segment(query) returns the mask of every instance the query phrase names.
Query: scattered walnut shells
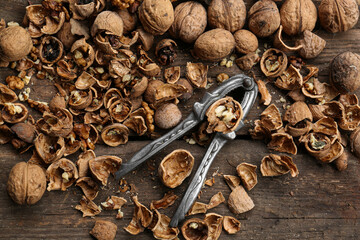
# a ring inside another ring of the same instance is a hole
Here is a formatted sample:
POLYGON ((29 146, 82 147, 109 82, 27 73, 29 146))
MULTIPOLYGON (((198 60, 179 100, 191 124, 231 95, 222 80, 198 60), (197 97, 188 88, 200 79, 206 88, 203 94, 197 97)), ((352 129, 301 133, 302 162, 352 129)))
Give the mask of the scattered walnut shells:
POLYGON ((23 162, 19 162, 11 169, 7 183, 7 191, 10 197, 18 204, 22 205, 26 204, 30 205, 34 204, 39 201, 42 197, 46 189, 46 180, 45 171, 39 165, 23 162))
POLYGON ((341 93, 345 93, 352 92, 356 90, 360 87, 360 55, 348 51, 338 55, 332 60, 330 68, 330 76, 331 84, 341 93))
POLYGON ((199 38, 195 41, 194 48, 194 54, 201 59, 207 61, 216 61, 224 58, 232 52, 235 47, 235 40, 232 34, 228 31, 224 29, 217 28, 217 29, 210 30, 206 32, 199 36, 199 38))
POLYGON ((358 21, 359 17, 359 12, 358 5, 356 0, 322 0, 318 9, 319 13, 319 17, 321 26, 327 31, 334 33, 339 32, 343 32, 348 30, 355 26, 358 21))
POLYGON ((207 23, 207 14, 206 10, 200 3, 193 1, 188 1, 179 4, 175 9, 175 14, 174 21, 169 31, 169 32, 174 38, 178 38, 187 43, 193 43, 205 30, 207 23))
POLYGON ((93 159, 89 159, 89 168, 91 172, 95 179, 102 183, 102 185, 106 186, 107 184, 108 178, 111 172, 113 174, 118 171, 122 162, 122 159, 118 157, 114 156, 106 155, 102 155, 104 156, 99 156, 93 159))
POLYGON ((140 6, 138 12, 139 18, 143 26, 144 30, 154 35, 162 35, 170 28, 174 21, 174 10, 172 4, 169 0, 144 0, 140 6))
POLYGON ((168 187, 173 188, 177 187, 183 182, 185 178, 189 176, 192 170, 194 163, 194 158, 190 152, 186 150, 182 149, 177 149, 179 150, 175 150, 166 156, 164 158, 161 162, 159 166, 158 173, 162 182, 168 187))
POLYGON ((56 190, 60 190, 64 191, 72 185, 78 178, 78 171, 75 164, 71 161, 65 158, 62 158, 51 164, 46 171, 47 178, 49 179, 49 183, 47 189, 49 191, 56 190))
POLYGON ((222 28, 231 32, 234 32, 240 29, 244 26, 246 18, 246 8, 245 4, 243 0, 213 0, 208 7, 208 21, 209 25, 213 28, 222 28))
POLYGON ((181 230, 183 237, 187 240, 204 240, 208 239, 209 233, 209 231, 208 226, 206 222, 200 219, 196 218, 191 218, 193 219, 189 219, 182 225, 181 230))
POLYGON ((114 240, 116 235, 117 228, 116 224, 113 223, 109 221, 101 220, 97 220, 95 223, 95 225, 91 231, 89 233, 95 238, 99 240, 114 240))
POLYGON ((301 33, 306 30, 312 31, 314 29, 317 19, 317 11, 316 7, 312 1, 313 0, 286 0, 283 4, 280 10, 281 24, 285 33, 289 35, 296 35, 301 33))
POLYGON ((249 23, 248 23, 250 31, 254 33, 257 37, 267 37, 271 35, 279 28, 280 24, 280 14, 278 9, 276 5, 273 1, 269 0, 260 0, 255 3, 250 9, 248 13, 248 19, 249 23))
POLYGON ((29 32, 23 28, 19 26, 13 26, 5 28, 0 31, 0 61, 8 62, 15 61, 19 60, 25 57, 29 54, 33 47, 33 44, 29 32))

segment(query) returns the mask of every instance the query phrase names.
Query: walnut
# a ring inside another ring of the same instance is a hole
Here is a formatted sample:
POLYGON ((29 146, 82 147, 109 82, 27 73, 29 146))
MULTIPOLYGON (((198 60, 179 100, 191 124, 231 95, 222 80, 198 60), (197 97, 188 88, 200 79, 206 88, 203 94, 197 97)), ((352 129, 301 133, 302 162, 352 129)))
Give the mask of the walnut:
POLYGON ((155 115, 154 117, 156 126, 163 129, 169 129, 175 127, 181 120, 182 116, 181 112, 178 107, 178 106, 172 103, 165 103, 156 110, 155 115))
POLYGON ((219 132, 228 133, 232 131, 235 131, 241 120, 243 116, 243 111, 240 103, 230 97, 225 97, 215 102, 210 106, 206 112, 207 120, 209 124, 207 128, 207 132, 210 133, 215 132, 219 132))
POLYGON ((25 85, 24 81, 22 81, 22 79, 16 76, 9 76, 7 77, 6 78, 6 83, 8 84, 9 88, 13 90, 18 89, 23 89, 25 85))
POLYGON ((125 34, 129 33, 134 30, 137 24, 138 20, 137 15, 135 14, 130 13, 127 9, 125 9, 117 11, 117 14, 122 18, 123 24, 123 33, 125 34))
POLYGON ((236 45, 235 47, 237 52, 243 54, 247 54, 253 52, 255 52, 258 48, 258 40, 256 36, 251 32, 247 30, 243 29, 241 30, 239 30, 234 33, 235 43, 236 41, 236 45))
POLYGON ((222 28, 227 30, 231 32, 234 32, 240 29, 244 26, 246 18, 246 9, 245 4, 243 0, 213 0, 208 7, 208 19, 209 25, 213 28, 222 28))
POLYGON ((253 188, 254 188, 257 183, 257 178, 256 169, 257 167, 258 166, 247 163, 240 163, 236 168, 236 170, 245 188, 249 191, 253 188))
POLYGON ((158 171, 161 180, 167 187, 174 188, 178 186, 183 182, 185 178, 189 176, 192 170, 194 163, 194 158, 191 153, 183 149, 179 149, 172 152, 166 156, 161 162, 158 171))
POLYGON ((220 215, 215 213, 209 213, 205 215, 204 221, 207 223, 208 227, 208 233, 209 239, 218 239, 222 231, 223 218, 224 217, 220 215))
POLYGON ((232 34, 228 31, 223 29, 218 28, 206 32, 199 36, 199 38, 195 41, 194 48, 194 54, 201 59, 207 61, 216 61, 224 58, 232 52, 235 47, 235 40, 232 34))
POLYGON ((177 45, 176 42, 170 39, 163 39, 156 45, 155 52, 157 59, 161 65, 168 65, 173 63, 177 55, 176 53, 176 49, 177 45))
POLYGON ((49 180, 49 182, 47 190, 49 191, 56 190, 60 190, 64 191, 72 185, 78 178, 78 171, 75 164, 72 161, 65 158, 62 158, 51 164, 48 168, 46 172, 47 177, 49 180))
POLYGON ((228 201, 228 205, 231 211, 235 214, 239 214, 247 212, 254 208, 254 203, 245 190, 242 186, 237 186, 231 193, 229 196, 228 201))
POLYGON ((158 200, 153 200, 150 205, 150 209, 152 210, 157 209, 165 209, 174 204, 175 202, 178 198, 178 196, 176 195, 171 191, 166 193, 165 194, 162 199, 158 200))
POLYGON ((89 160, 89 168, 91 172, 95 179, 102 183, 103 186, 107 185, 108 178, 111 172, 113 174, 117 171, 118 171, 122 162, 122 159, 118 157, 114 156, 110 156, 104 155, 105 156, 100 156, 93 159, 89 160))
POLYGON ((204 240, 208 239, 209 233, 209 231, 208 226, 206 222, 200 219, 196 218, 191 218, 193 219, 189 219, 182 225, 181 230, 183 237, 187 240, 204 240))
POLYGON ((342 155, 338 158, 334 160, 335 166, 336 167, 338 171, 343 171, 347 169, 348 163, 348 153, 344 151, 342 155))
POLYGON ((99 240, 114 240, 116 235, 117 228, 116 224, 113 223, 109 221, 101 220, 97 220, 95 223, 95 225, 91 231, 89 233, 95 238, 99 240))
POLYGON ((301 33, 306 30, 312 31, 314 29, 317 19, 317 11, 316 7, 312 1, 313 0, 286 0, 283 4, 280 10, 281 24, 284 28, 284 32, 289 35, 296 35, 301 33))
POLYGON ((36 136, 36 127, 28 122, 26 123, 17 123, 12 126, 11 129, 15 134, 15 135, 23 141, 27 143, 33 143, 34 140, 36 136))
POLYGON ((303 38, 297 41, 295 45, 302 45, 302 47, 299 51, 300 56, 306 59, 314 58, 316 57, 322 52, 326 45, 326 41, 320 37, 313 33, 308 30, 305 30, 303 34, 303 38))
POLYGON ((11 169, 7 183, 7 191, 10 197, 18 204, 22 205, 26 204, 30 205, 34 204, 39 201, 42 197, 46 189, 46 180, 45 171, 39 165, 23 162, 19 162, 11 169))
POLYGON ((350 52, 345 52, 338 55, 332 60, 330 68, 330 76, 331 84, 341 93, 352 92, 356 90, 360 87, 360 55, 350 52))
POLYGON ((224 216, 223 223, 223 227, 225 231, 229 234, 234 234, 240 231, 241 223, 235 218, 231 216, 224 216))
POLYGON ((98 194, 99 190, 99 187, 97 183, 90 177, 80 177, 76 182, 76 184, 75 185, 80 187, 87 198, 91 200, 94 200, 98 194))
POLYGON ((200 3, 193 1, 188 1, 179 4, 175 9, 175 14, 174 21, 169 31, 174 38, 178 38, 187 43, 193 43, 205 30, 207 23, 207 14, 206 10, 200 3))
POLYGON ((263 55, 260 61, 260 67, 265 76, 273 78, 278 77, 284 72, 287 66, 288 62, 288 61, 287 57, 285 53, 279 50, 275 49, 271 48, 273 49, 268 49, 263 55))
POLYGON ((28 110, 23 104, 19 103, 5 103, 3 108, 1 111, 2 120, 8 123, 13 123, 11 124, 23 122, 27 119, 28 115, 28 110))
POLYGON ((255 3, 250 9, 248 13, 249 28, 251 32, 253 32, 256 36, 261 37, 267 37, 271 35, 279 28, 280 24, 280 14, 278 9, 276 5, 273 1, 269 0, 260 0, 255 3))
POLYGON ((290 172, 292 177, 296 177, 299 173, 297 167, 293 161, 292 162, 292 158, 285 155, 279 155, 271 154, 269 156, 265 156, 262 160, 261 162, 260 169, 263 177, 264 176, 278 176, 286 174, 290 172))
POLYGON ((122 144, 126 144, 128 140, 129 130, 125 125, 119 123, 115 123, 107 126, 103 128, 101 133, 101 137, 103 141, 106 145, 114 147, 118 146, 122 144))
POLYGON ((139 18, 143 26, 144 30, 154 35, 162 35, 170 28, 174 21, 174 10, 172 4, 170 0, 144 0, 138 10, 139 18))
POLYGON ((343 32, 348 30, 355 26, 358 21, 359 17, 359 11, 358 6, 356 0, 322 0, 318 10, 319 12, 319 17, 321 26, 326 30, 333 33, 339 32, 343 32))
POLYGON ((19 26, 9 27, 5 28, 0 31, 0 62, 7 62, 16 61, 21 59, 25 57, 32 51, 33 45, 29 32, 23 28, 19 26), (21 36, 21 38, 18 37, 21 36))

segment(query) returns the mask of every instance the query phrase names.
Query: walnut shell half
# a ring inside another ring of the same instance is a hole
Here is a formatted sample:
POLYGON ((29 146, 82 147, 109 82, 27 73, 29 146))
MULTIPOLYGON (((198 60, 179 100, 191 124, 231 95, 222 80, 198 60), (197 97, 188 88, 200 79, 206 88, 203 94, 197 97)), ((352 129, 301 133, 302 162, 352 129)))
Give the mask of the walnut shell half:
POLYGON ((49 191, 56 190, 60 190, 64 191, 72 185, 78 178, 78 171, 75 164, 71 161, 65 158, 63 158, 51 164, 48 168, 46 172, 48 178, 50 182, 49 182, 47 190, 49 191))
POLYGON ((249 192, 252 188, 254 188, 258 181, 257 182, 257 177, 256 170, 257 166, 252 164, 246 163, 240 163, 236 168, 236 170, 241 179, 242 183, 249 192))
POLYGON ((285 53, 279 50, 271 48, 272 49, 269 49, 265 52, 264 53, 260 61, 260 67, 265 76, 273 78, 280 76, 285 70, 287 66, 288 62, 288 61, 287 57, 285 53))
POLYGON ((262 160, 261 162, 260 169, 263 177, 264 176, 278 176, 286 174, 291 171, 291 177, 296 177, 299 173, 297 167, 293 161, 292 162, 292 158, 285 155, 279 155, 271 154, 269 156, 265 156, 262 160))
POLYGON ((116 156, 104 155, 105 156, 100 156, 93 159, 89 160, 89 168, 92 174, 95 178, 97 180, 101 182, 104 186, 107 185, 108 178, 111 172, 113 174, 117 171, 118 171, 121 165, 122 161, 122 159, 116 156))
POLYGON ((118 123, 114 123, 116 124, 109 125, 104 128, 101 133, 101 137, 104 143, 110 146, 114 147, 118 146, 122 144, 126 144, 128 140, 129 130, 125 125, 118 123))
POLYGON ((39 201, 42 197, 46 189, 46 178, 44 169, 37 165, 24 162, 20 162, 15 165, 11 170, 7 183, 7 191, 10 197, 18 204, 22 205, 26 204, 30 205, 34 204, 39 201))
POLYGON ((183 225, 181 228, 182 235, 183 235, 186 240, 204 240, 208 239, 209 231, 208 226, 206 222, 200 219, 196 218, 191 218, 193 219, 188 219, 183 225))
POLYGON ((167 187, 174 188, 178 186, 183 182, 185 178, 189 176, 192 170, 194 163, 194 158, 190 152, 186 150, 182 149, 177 149, 179 150, 175 150, 166 156, 161 162, 158 171, 161 180, 167 187))

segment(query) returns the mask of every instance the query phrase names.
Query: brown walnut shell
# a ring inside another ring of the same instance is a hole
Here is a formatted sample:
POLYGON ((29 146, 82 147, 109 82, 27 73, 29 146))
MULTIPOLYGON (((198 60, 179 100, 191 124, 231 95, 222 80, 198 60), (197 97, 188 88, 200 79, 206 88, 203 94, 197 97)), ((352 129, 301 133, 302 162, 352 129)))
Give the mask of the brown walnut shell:
POLYGON ((13 26, 5 28, 0 31, 0 62, 2 61, 6 62, 15 61, 19 60, 29 54, 33 46, 33 44, 29 32, 23 28, 19 26, 13 26))
POLYGON ((103 129, 101 133, 101 137, 104 143, 110 146, 114 147, 118 146, 122 144, 126 144, 128 140, 129 130, 125 125, 118 123, 114 123, 116 124, 109 125, 104 128, 103 129))
POLYGON ((82 197, 79 203, 80 203, 80 205, 76 205, 75 208, 83 213, 82 217, 93 217, 101 213, 101 208, 95 204, 92 200, 88 199, 86 196, 82 196, 82 197))
POLYGON ((360 55, 350 52, 345 52, 338 55, 332 60, 330 68, 330 79, 333 86, 341 93, 346 93, 356 91, 360 86, 360 55))
POLYGON ((235 40, 232 34, 228 31, 223 29, 218 28, 206 32, 199 36, 199 38, 195 41, 194 48, 194 54, 201 59, 207 61, 216 61, 224 58, 232 52, 235 47, 235 40))
POLYGON ((231 32, 234 32, 240 29, 244 26, 246 18, 246 8, 245 4, 243 0, 213 0, 208 7, 208 19, 209 25, 213 28, 222 28, 231 32))
POLYGON ((35 148, 38 154, 43 161, 47 164, 53 163, 54 162, 62 157, 65 151, 65 145, 64 138, 62 137, 51 137, 44 134, 40 133, 37 137, 34 142, 35 148))
POLYGON ((267 145, 269 149, 271 149, 275 151, 287 153, 295 155, 297 154, 297 146, 296 146, 292 136, 286 133, 275 133, 271 135, 271 140, 268 145, 267 145))
POLYGON ((189 176, 192 170, 194 163, 194 158, 190 152, 183 149, 179 149, 172 152, 165 157, 161 162, 158 171, 161 180, 167 187, 174 188, 178 186, 183 182, 185 178, 189 176))
POLYGON ((89 168, 91 172, 95 179, 102 183, 103 186, 107 185, 109 175, 110 175, 111 172, 113 174, 118 171, 121 165, 122 161, 122 159, 118 157, 114 156, 109 156, 103 155, 105 156, 100 156, 93 159, 89 160, 89 168))
POLYGON ((188 62, 186 66, 186 77, 195 87, 200 88, 205 88, 207 84, 207 80, 208 66, 203 64, 204 63, 194 63, 188 62))
POLYGON ((169 31, 169 32, 174 38, 178 38, 187 43, 193 43, 205 30, 207 23, 207 14, 206 10, 200 3, 193 1, 188 1, 179 4, 175 9, 175 13, 174 21, 169 31))
POLYGON ((64 191, 72 185, 78 178, 78 171, 75 164, 72 161, 65 158, 62 158, 51 164, 46 171, 47 177, 49 179, 49 183, 47 189, 49 191, 56 190, 60 190, 64 191))
POLYGON ((174 10, 172 4, 170 0, 144 0, 138 10, 140 20, 143 26, 144 30, 154 35, 162 35, 170 28, 174 21, 174 10))
POLYGON ((269 131, 273 131, 278 130, 283 127, 283 124, 280 111, 279 110, 274 104, 272 104, 266 108, 261 114, 261 125, 269 131))
POLYGON ((39 165, 23 162, 18 163, 11 169, 7 183, 7 191, 10 197, 18 204, 22 205, 26 204, 30 205, 34 204, 39 201, 42 197, 46 189, 46 180, 45 171, 39 165))
POLYGON ((235 214, 239 214, 247 212, 254 208, 255 206, 252 200, 242 186, 238 186, 234 189, 233 189, 228 199, 228 204, 230 211, 234 213, 235 214))
POLYGON ((174 192, 170 191, 166 193, 165 194, 162 199, 158 200, 153 200, 150 205, 150 209, 152 210, 157 209, 165 209, 174 204, 175 202, 178 198, 178 196, 173 193, 174 192))
POLYGON ((265 156, 262 160, 261 162, 260 169, 263 177, 264 176, 278 176, 286 174, 290 172, 292 177, 296 177, 299 173, 297 167, 293 161, 292 158, 285 155, 280 155, 270 154, 269 156, 265 156))
POLYGON ((118 122, 122 122, 126 119, 127 119, 131 112, 133 107, 131 102, 127 99, 121 99, 112 103, 110 107, 109 106, 109 111, 110 115, 114 120, 118 122))
POLYGON ((313 118, 312 114, 310 110, 305 102, 298 101, 291 105, 286 111, 283 117, 283 120, 288 122, 293 126, 294 126, 298 123, 304 120, 308 120, 312 122, 313 118))
POLYGON ((250 31, 254 33, 257 37, 267 37, 271 35, 279 28, 280 24, 280 14, 278 9, 276 5, 273 1, 269 0, 260 0, 255 3, 250 9, 248 13, 248 19, 249 23, 248 23, 250 31))
POLYGON ((296 35, 301 33, 306 30, 312 31, 314 29, 317 19, 317 11, 316 7, 312 1, 313 0, 286 0, 283 4, 280 10, 281 24, 285 33, 289 35, 296 35))
POLYGON ((8 123, 12 123, 13 124, 23 122, 28 118, 28 110, 26 106, 20 103, 5 103, 3 108, 1 112, 1 116, 2 120, 8 123))
POLYGON ((302 47, 299 51, 300 56, 306 59, 310 59, 316 57, 322 52, 326 45, 326 41, 320 37, 308 30, 303 31, 303 38, 297 41, 296 40, 296 45, 302 45, 302 47))
POLYGON ((117 13, 121 18, 123 22, 123 33, 125 34, 129 33, 134 30, 138 22, 138 20, 137 15, 129 12, 128 9, 124 9, 117 11, 117 13))
POLYGON ((236 168, 237 174, 239 175, 243 185, 249 191, 253 188, 254 188, 258 181, 257 178, 256 170, 257 166, 252 164, 246 163, 240 163, 236 168))
POLYGON ((60 60, 63 55, 63 51, 64 47, 61 41, 55 37, 51 36, 45 36, 44 38, 43 36, 39 49, 39 57, 41 61, 45 64, 53 64, 60 60))
POLYGON ((247 54, 246 55, 239 58, 235 60, 236 63, 239 68, 244 71, 248 71, 252 69, 253 66, 257 64, 260 60, 260 58, 258 54, 254 52, 251 52, 247 54))
POLYGON ((234 234, 240 231, 241 225, 240 221, 239 221, 235 218, 231 216, 224 216, 223 223, 223 227, 225 231, 229 234, 234 234))
POLYGON ((79 186, 82 190, 84 194, 88 199, 93 200, 95 199, 98 194, 99 190, 99 187, 97 183, 90 177, 80 177, 76 182, 76 186, 79 186))
POLYGON ((253 52, 255 52, 258 48, 258 40, 256 36, 251 32, 247 30, 243 29, 241 30, 239 30, 234 33, 235 43, 236 41, 236 45, 235 47, 237 52, 243 54, 247 54, 253 52))
POLYGON ((103 32, 108 35, 113 35, 121 37, 123 34, 123 23, 122 19, 116 12, 108 11, 104 11, 97 15, 97 16, 92 26, 91 30, 91 34, 93 37, 97 34, 103 32))
POLYGON ((25 142, 30 143, 32 143, 34 139, 36 136, 36 127, 28 122, 25 123, 17 123, 12 126, 11 129, 15 134, 16 136, 25 142))
POLYGON ((166 103, 162 105, 157 109, 156 110, 154 118, 156 126, 163 129, 169 129, 175 127, 180 121, 182 117, 182 114, 177 105, 176 105, 172 103, 166 103))
POLYGON ((13 133, 13 132, 7 125, 3 124, 4 125, 0 125, 0 145, 1 145, 5 144, 9 142, 14 138, 13 133))
POLYGON ((10 88, 5 85, 1 83, 0 84, 0 104, 2 105, 6 103, 10 103, 14 102, 18 100, 18 97, 15 92, 10 89, 10 88))
POLYGON ((355 26, 358 21, 359 17, 359 9, 356 0, 322 0, 318 9, 319 13, 319 17, 321 26, 327 31, 334 33, 339 32, 343 32, 348 30, 355 26))
POLYGON ((350 147, 352 152, 359 158, 360 158, 360 127, 358 127, 351 133, 350 138, 350 147))
POLYGON ((209 229, 209 234, 208 232, 209 239, 213 239, 215 240, 219 238, 222 231, 222 226, 224 217, 218 214, 214 213, 208 213, 207 215, 206 213, 204 220, 207 224, 209 229))
POLYGON ((200 219, 196 218, 191 218, 193 219, 189 219, 182 225, 181 230, 182 234, 186 240, 204 240, 208 239, 209 233, 209 231, 208 226, 206 222, 200 219))
POLYGON ((89 233, 95 238, 99 240, 114 240, 116 236, 117 229, 117 225, 109 221, 101 220, 97 220, 95 223, 94 227, 92 229, 89 233))
POLYGON ((288 61, 288 59, 285 53, 279 50, 275 49, 271 48, 273 49, 268 49, 263 55, 260 61, 260 67, 265 76, 273 78, 278 77, 284 72, 287 67, 288 61))

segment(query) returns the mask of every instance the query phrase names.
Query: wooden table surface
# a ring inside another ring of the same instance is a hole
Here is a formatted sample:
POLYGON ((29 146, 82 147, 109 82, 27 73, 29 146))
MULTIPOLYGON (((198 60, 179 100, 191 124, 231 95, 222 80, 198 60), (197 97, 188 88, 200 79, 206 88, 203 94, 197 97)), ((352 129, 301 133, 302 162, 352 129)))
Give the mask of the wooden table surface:
MULTIPOLYGON (((219 239, 358 239, 360 234, 360 161, 350 153, 348 170, 341 172, 337 171, 333 165, 319 163, 300 148, 294 159, 300 173, 298 177, 293 178, 289 175, 271 178, 262 177, 258 170, 258 185, 248 193, 255 203, 255 208, 249 212, 236 216, 242 223, 241 232, 232 236, 223 232, 219 239)), ((97 219, 105 219, 116 223, 118 227, 116 239, 152 239, 152 233, 147 230, 137 236, 131 236, 123 230, 132 218, 133 207, 129 193, 116 193, 119 184, 111 177, 109 185, 102 189, 94 202, 98 204, 113 194, 127 198, 128 204, 123 208, 124 218, 120 220, 115 219, 116 211, 104 211, 94 218, 82 218, 81 213, 74 209, 82 195, 81 190, 74 186, 64 192, 58 191, 46 192, 40 202, 33 206, 20 206, 15 204, 6 193, 6 184, 9 172, 16 163, 30 159, 30 153, 20 155, 8 144, 0 146, 0 238, 9 239, 90 239, 89 232, 97 219)), ((208 178, 215 172, 236 175, 235 167, 242 162, 248 162, 259 166, 261 159, 270 152, 263 142, 251 140, 248 134, 248 125, 239 134, 236 140, 228 143, 220 152, 208 173, 208 178)), ((334 34, 326 33, 317 25, 314 32, 327 40, 327 46, 321 55, 315 59, 307 62, 319 67, 320 80, 327 81, 329 63, 336 55, 347 50, 360 54, 360 24, 345 33, 334 34)), ((152 200, 161 198, 169 189, 163 186, 157 177, 153 178, 151 170, 144 164, 138 168, 136 172, 126 176, 126 180, 136 186, 140 202, 148 206, 152 200)), ((131 139, 128 144, 114 148, 98 145, 95 151, 97 155, 112 154, 120 156, 125 162, 137 151, 147 144, 149 139, 131 139)), ((0 0, 0 17, 8 21, 21 21, 25 12, 26 0, 0 0)), ((174 149, 183 148, 189 150, 195 157, 195 170, 207 149, 196 145, 189 145, 183 140, 178 140, 151 159, 152 163, 157 167, 162 158, 174 149)), ((36 100, 49 101, 56 92, 51 83, 45 80, 32 80, 30 98, 36 100)), ((221 191, 227 200, 230 191, 222 177, 216 175, 214 187, 204 187, 199 201, 206 203, 216 193, 221 191)), ((193 61, 189 53, 191 46, 180 45, 178 57, 173 65, 182 67, 183 76, 186 62, 193 61)), ((232 75, 242 72, 235 66, 228 68, 210 65, 209 77, 215 78, 219 72, 224 72, 232 75)), ((197 91, 190 101, 180 104, 184 117, 190 112, 194 102, 200 100, 205 91, 197 91)), ((288 104, 292 103, 285 93, 268 84, 274 102, 280 109, 284 103, 279 101, 280 97, 285 97, 288 104)), ((249 121, 257 119, 264 107, 257 102, 248 116, 249 121)), ((225 203, 209 211, 224 215, 233 215, 225 203)), ((173 191, 180 197, 191 179, 187 178, 182 185, 173 191)), ((6 75, 14 73, 10 69, 0 68, 0 81, 4 83, 6 75)), ((173 206, 162 212, 171 217, 179 203, 179 199, 173 206)), ((271 44, 270 39, 261 39, 259 49, 264 49, 264 43, 271 44)), ((253 69, 258 79, 263 79, 258 66, 253 69)), ((247 0, 246 4, 249 9, 255 1, 247 0)), ((76 155, 69 158, 75 160, 76 155)), ((318 5, 320 1, 314 1, 318 5)))

